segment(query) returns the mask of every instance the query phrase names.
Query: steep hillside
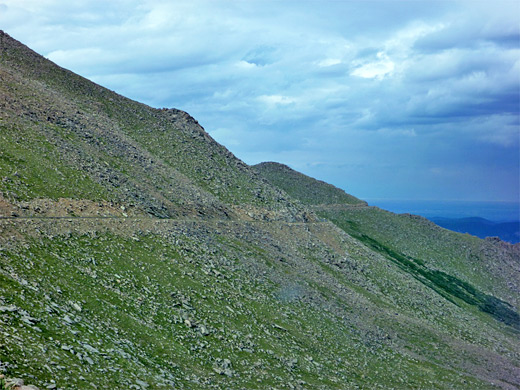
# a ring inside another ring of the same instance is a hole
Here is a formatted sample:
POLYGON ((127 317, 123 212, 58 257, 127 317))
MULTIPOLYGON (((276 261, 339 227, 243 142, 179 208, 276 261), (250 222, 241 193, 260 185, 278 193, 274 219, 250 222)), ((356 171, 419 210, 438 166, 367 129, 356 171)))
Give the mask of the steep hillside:
POLYGON ((302 210, 285 199, 281 193, 261 180, 249 167, 212 139, 194 119, 184 112, 173 109, 155 109, 127 99, 57 66, 27 48, 4 33, 0 31, 0 96, 2 148, 0 152, 0 168, 3 174, 0 183, 0 190, 8 200, 28 201, 42 197, 56 200, 62 198, 101 200, 128 204, 138 214, 148 213, 160 217, 186 215, 227 217, 235 212, 255 218, 285 218, 291 220, 303 220, 302 210))
POLYGON ((314 199, 326 199, 330 189, 324 183, 297 173, 284 165, 269 162, 267 171, 265 163, 255 166, 269 181, 294 195, 305 192, 304 188, 313 188, 312 197, 306 196, 296 197, 303 202, 312 207, 317 214, 328 219, 346 232, 374 250, 383 254, 401 267, 405 272, 409 272, 441 292, 461 297, 464 300, 472 302, 486 311, 493 311, 492 303, 477 303, 476 295, 480 294, 469 292, 476 288, 490 298, 481 298, 485 301, 497 297, 503 300, 504 316, 503 320, 520 329, 520 317, 516 314, 520 307, 520 247, 494 240, 481 240, 472 236, 459 234, 439 227, 426 219, 418 216, 407 214, 398 215, 375 207, 358 207, 353 207, 347 203, 340 204, 324 201, 317 203, 314 199), (274 171, 279 172, 275 180, 272 179, 274 171), (510 308, 512 317, 507 316, 510 308), (283 172, 289 179, 284 180, 283 172), (300 187, 300 191, 292 189, 300 187), (510 307, 506 302, 511 304, 515 307, 510 307), (301 177, 300 182, 296 178, 301 177))
POLYGON ((520 387, 518 300, 518 252, 500 242, 468 241, 464 235, 444 235, 443 230, 408 216, 396 216, 371 207, 336 188, 274 164, 250 168, 210 138, 191 116, 179 110, 158 110, 127 99, 52 64, 5 34, 0 32, 0 373, 14 383, 17 377, 42 389, 392 389, 514 389, 520 387))
POLYGON ((491 240, 482 240, 472 236, 457 233, 441 228, 424 218, 408 214, 398 215, 376 208, 366 208, 362 210, 320 210, 319 214, 328 218, 347 232, 370 245, 377 245, 423 263, 429 269, 440 269, 451 275, 471 284, 483 291, 513 304, 517 312, 520 305, 520 274, 519 263, 520 247, 503 242, 491 240))
POLYGON ((293 197, 308 205, 320 205, 324 204, 331 205, 367 205, 366 202, 361 200, 330 184, 314 179, 292 169, 285 165, 273 162, 264 162, 254 166, 255 169, 270 182, 277 187, 281 188, 293 197))

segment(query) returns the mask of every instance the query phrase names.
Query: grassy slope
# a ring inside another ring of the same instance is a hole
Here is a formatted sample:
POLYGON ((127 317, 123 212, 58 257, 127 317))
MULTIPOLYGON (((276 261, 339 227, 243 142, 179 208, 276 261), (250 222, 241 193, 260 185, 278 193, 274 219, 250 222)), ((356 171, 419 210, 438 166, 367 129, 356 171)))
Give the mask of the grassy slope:
MULTIPOLYGON (((462 282, 468 283, 487 295, 495 296, 512 305, 511 310, 519 312, 519 292, 518 251, 508 244, 485 241, 472 236, 455 233, 439 227, 423 218, 409 215, 398 215, 376 208, 366 208, 357 210, 330 210, 322 209, 319 214, 329 219, 346 231, 372 245, 379 245, 387 251, 391 251, 421 264, 425 270, 441 270, 462 282)), ((520 327, 517 319, 512 323, 520 327)))
POLYGON ((366 205, 366 202, 359 199, 332 185, 307 176, 279 163, 269 162, 264 162, 254 166, 255 169, 270 182, 274 185, 282 189, 290 195, 308 205, 333 204, 366 205))
POLYGON ((462 307, 468 305, 501 323, 507 324, 515 332, 520 331, 520 317, 518 313, 520 276, 518 271, 519 257, 518 248, 505 243, 481 240, 471 236, 458 234, 441 228, 423 218, 410 215, 398 215, 373 207, 358 207, 327 200, 327 195, 330 191, 329 186, 321 182, 301 176, 284 166, 271 163, 267 167, 262 164, 260 171, 272 183, 298 197, 300 201, 313 207, 317 214, 330 220, 344 231, 387 259, 417 281, 433 291, 450 303, 462 307), (312 194, 307 194, 305 188, 313 188, 312 194))
MULTIPOLYGON (((114 222, 106 231, 94 233, 79 222, 41 222, 36 233, 27 222, 24 230, 30 232, 23 247, 4 242, 0 257, 1 263, 2 348, 0 356, 10 376, 33 375, 37 384, 44 385, 52 379, 64 388, 89 388, 91 383, 104 387, 124 388, 143 380, 154 388, 171 388, 173 382, 178 388, 286 388, 289 383, 305 388, 341 389, 359 386, 367 388, 489 388, 489 384, 477 378, 474 360, 480 353, 494 365, 499 358, 505 370, 511 370, 512 347, 502 351, 502 358, 494 350, 493 341, 505 345, 506 336, 488 330, 484 332, 470 324, 461 328, 457 323, 472 318, 456 307, 449 307, 412 280, 408 280, 394 267, 389 268, 382 258, 374 255, 346 237, 340 245, 358 254, 349 259, 349 267, 334 266, 335 256, 330 247, 298 228, 285 226, 221 223, 208 230, 208 224, 169 222, 146 224, 146 230, 134 221, 121 226, 114 222), (417 297, 402 297, 398 282, 406 282, 417 297), (62 234, 42 237, 41 231, 52 230, 46 223, 62 234), (222 376, 224 358, 231 361, 231 371, 222 376), (273 234, 273 230, 291 237, 291 243, 273 234), (362 273, 353 276, 351 267, 365 267, 362 273), (442 319, 435 318, 438 308, 443 308, 445 315, 442 319), (382 284, 374 275, 387 276, 382 284), (460 331, 468 340, 461 344, 460 331), (419 309, 423 302, 430 302, 427 308, 419 309)), ((334 237, 329 227, 315 227, 317 236, 334 237)))
MULTIPOLYGON (((343 207, 336 202, 327 199, 332 187, 327 184, 294 172, 281 164, 272 163, 267 165, 259 164, 260 171, 272 184, 277 185, 282 189, 290 192, 305 204, 313 206, 316 213, 330 220, 345 231, 404 267, 405 270, 435 279, 431 272, 436 270, 443 271, 444 276, 436 275, 442 279, 450 279, 460 285, 467 283, 482 291, 483 294, 490 294, 511 303, 513 311, 518 311, 520 286, 518 284, 520 277, 518 270, 518 251, 508 244, 482 240, 472 236, 455 233, 439 227, 423 218, 407 214, 399 215, 374 207, 349 207, 347 202, 342 203, 348 207, 343 207), (313 188, 312 195, 307 195, 306 188, 313 188)), ((512 316, 510 323, 520 328, 517 316, 512 316)), ((472 289, 469 285, 462 289, 472 289)), ((333 187, 337 192, 342 191, 333 187)))
MULTIPOLYGON (((395 259, 410 254, 394 253, 383 237, 370 237, 378 243, 370 246, 361 234, 369 233, 362 217, 351 236, 328 222, 286 223, 307 220, 310 214, 301 203, 324 204, 335 210, 352 204, 364 211, 363 202, 296 173, 287 192, 302 199, 294 202, 212 140, 187 114, 176 110, 156 110, 124 98, 57 67, 0 32, 0 127, 0 177, 0 190, 10 201, 64 197, 109 201, 138 207, 152 215, 177 219, 137 218, 88 219, 0 219, 0 370, 43 387, 54 379, 60 388, 135 388, 178 388, 418 388, 491 388, 518 382, 518 334, 471 303, 456 297, 449 300, 395 259), (246 210, 256 221, 232 219, 236 210, 246 210), (305 180, 305 190, 299 190, 299 180, 305 180), (259 222, 268 218, 276 222, 259 222)), ((442 271, 451 272, 448 261, 442 271)))

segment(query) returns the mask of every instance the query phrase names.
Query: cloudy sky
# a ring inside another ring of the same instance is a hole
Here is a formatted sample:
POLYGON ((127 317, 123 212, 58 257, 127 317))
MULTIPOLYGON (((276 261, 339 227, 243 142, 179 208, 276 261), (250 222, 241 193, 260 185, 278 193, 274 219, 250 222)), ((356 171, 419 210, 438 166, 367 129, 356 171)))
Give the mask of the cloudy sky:
POLYGON ((520 2, 515 1, 375 1, 192 0, 188 1, 131 0, 0 0, 0 28, 51 60, 121 94, 156 107, 174 107, 190 112, 215 139, 247 163, 279 161, 307 174, 332 183, 361 198, 519 201, 520 75, 520 2))

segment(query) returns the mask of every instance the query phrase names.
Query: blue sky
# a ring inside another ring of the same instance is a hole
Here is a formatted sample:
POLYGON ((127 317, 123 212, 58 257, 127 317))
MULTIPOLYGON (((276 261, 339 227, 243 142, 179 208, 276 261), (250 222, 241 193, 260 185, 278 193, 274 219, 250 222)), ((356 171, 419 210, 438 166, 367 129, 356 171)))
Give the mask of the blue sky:
POLYGON ((247 163, 278 161, 307 174, 329 182, 361 198, 519 201, 520 167, 520 1, 268 1, 212 1, 101 0, 83 1, 41 0, 0 0, 0 28, 56 63, 124 95, 156 107, 175 107, 190 112, 215 139, 247 163))

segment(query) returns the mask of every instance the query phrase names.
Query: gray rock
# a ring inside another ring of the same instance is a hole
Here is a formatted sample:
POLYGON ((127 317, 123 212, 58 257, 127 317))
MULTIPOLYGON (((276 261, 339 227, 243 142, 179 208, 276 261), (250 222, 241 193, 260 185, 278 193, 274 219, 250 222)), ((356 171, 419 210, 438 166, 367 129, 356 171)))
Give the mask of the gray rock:
POLYGON ((6 379, 7 388, 13 388, 15 387, 24 385, 24 380, 19 378, 8 378, 10 379, 6 379))
POLYGON ((82 344, 82 345, 85 349, 86 350, 91 353, 94 353, 98 354, 99 352, 99 350, 86 343, 82 344))
POLYGON ((21 321, 27 324, 32 326, 33 325, 37 323, 38 321, 37 319, 29 316, 24 315, 23 317, 22 315, 21 321))
POLYGON ((145 388, 145 389, 149 387, 149 384, 146 382, 141 380, 137 380, 135 381, 141 388, 145 388))
POLYGON ((71 319, 69 315, 66 314, 63 318, 63 319, 62 323, 66 325, 70 325, 74 324, 74 320, 71 319))
POLYGON ((234 371, 231 366, 232 366, 231 361, 228 359, 220 359, 220 358, 216 360, 216 361, 213 368, 213 371, 220 375, 224 375, 230 377, 234 376, 234 371))
POLYGON ((18 311, 18 308, 14 305, 10 305, 8 306, 0 306, 0 312, 14 312, 18 311))
POLYGON ((294 369, 296 366, 298 362, 299 361, 295 358, 291 359, 289 359, 286 363, 287 367, 291 369, 294 369))
POLYGON ((190 328, 194 328, 195 326, 195 324, 193 320, 189 319, 185 319, 184 321, 185 325, 189 327, 190 328))
POLYGON ((200 325, 199 330, 202 335, 205 336, 209 335, 210 333, 206 326, 204 325, 200 325))

